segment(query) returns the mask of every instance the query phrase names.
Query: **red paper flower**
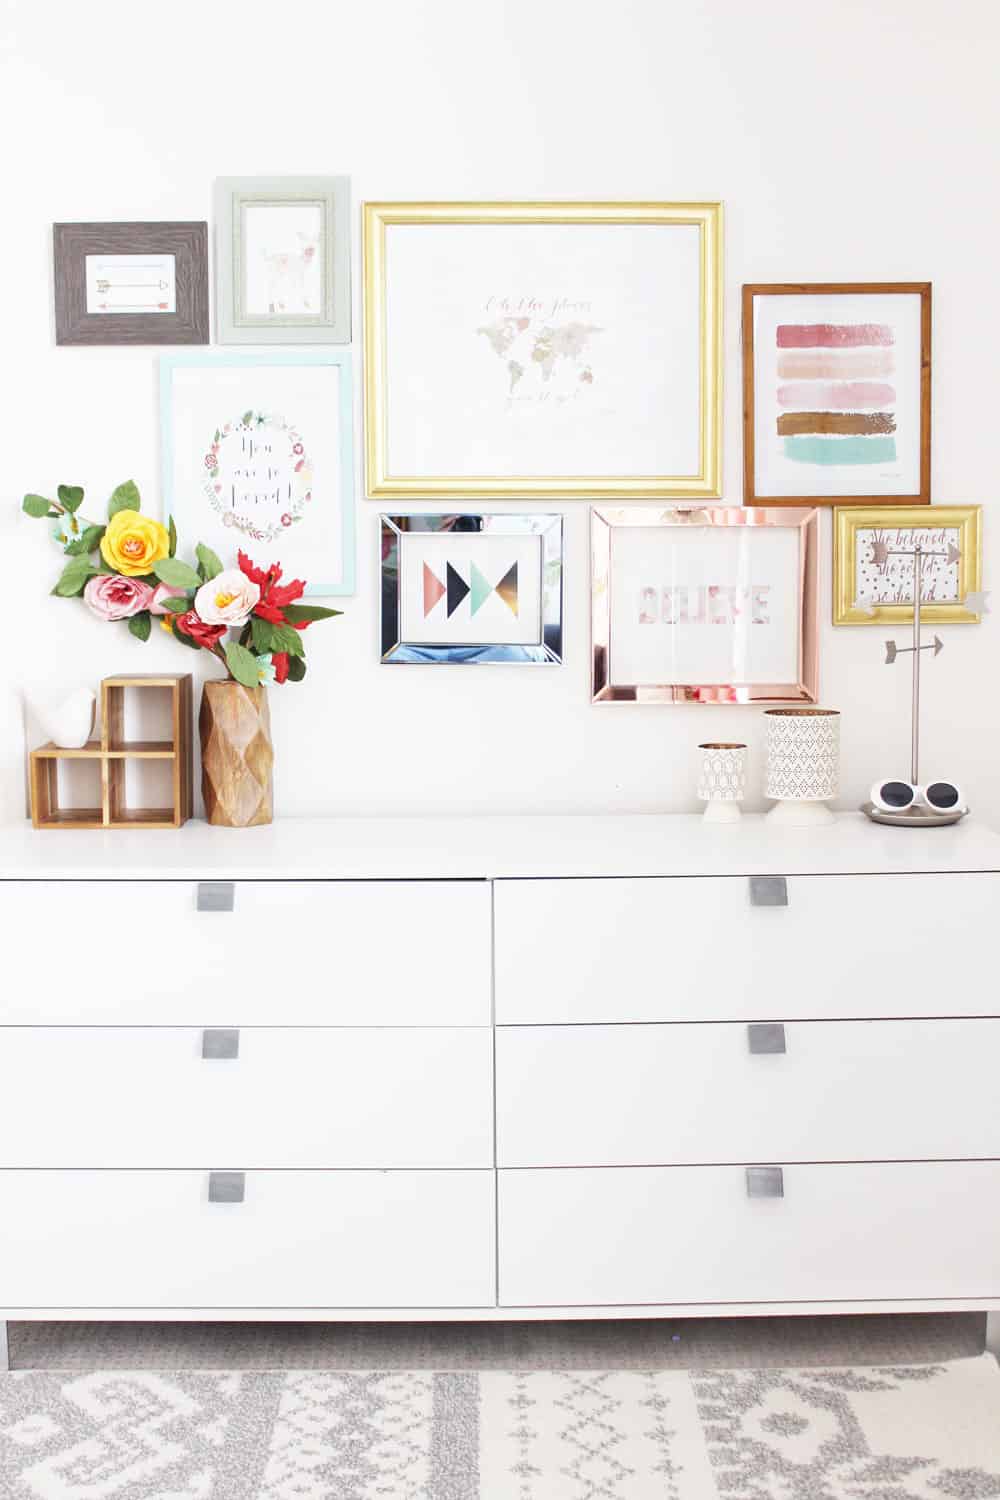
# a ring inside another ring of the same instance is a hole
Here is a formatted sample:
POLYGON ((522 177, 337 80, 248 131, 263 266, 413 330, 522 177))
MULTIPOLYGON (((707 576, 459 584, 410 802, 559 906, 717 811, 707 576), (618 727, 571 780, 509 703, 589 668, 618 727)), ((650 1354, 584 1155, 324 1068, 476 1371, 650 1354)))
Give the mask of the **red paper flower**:
POLYGON ((192 609, 181 614, 175 616, 173 621, 175 628, 196 641, 198 645, 210 650, 226 632, 226 625, 207 625, 192 609))
POLYGON ((258 569, 243 551, 238 551, 237 557, 238 565, 243 573, 253 582, 259 586, 263 593, 269 584, 277 581, 282 575, 282 570, 280 564, 273 564, 266 570, 258 569))
POLYGON ((286 682, 289 672, 289 657, 287 652, 273 652, 271 655, 271 663, 275 672, 275 683, 280 684, 286 682))
POLYGON ((257 616, 274 624, 285 624, 284 607, 302 596, 305 588, 304 580, 293 580, 286 584, 278 583, 283 574, 280 564, 274 562, 266 571, 256 567, 245 553, 238 551, 238 564, 243 574, 260 587, 261 597, 254 611, 257 616))

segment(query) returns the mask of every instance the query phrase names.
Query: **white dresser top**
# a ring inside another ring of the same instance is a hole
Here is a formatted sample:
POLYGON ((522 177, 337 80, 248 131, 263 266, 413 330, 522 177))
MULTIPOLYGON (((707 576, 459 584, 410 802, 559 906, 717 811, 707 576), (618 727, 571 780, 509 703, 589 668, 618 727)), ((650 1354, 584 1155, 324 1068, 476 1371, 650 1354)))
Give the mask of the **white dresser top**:
POLYGON ((855 812, 837 814, 835 824, 818 829, 777 828, 760 815, 747 815, 735 826, 709 826, 697 815, 518 816, 407 818, 296 818, 249 830, 218 829, 196 819, 177 831, 116 831, 34 830, 26 823, 0 828, 0 879, 262 879, 497 878, 969 872, 1000 871, 1000 837, 971 818, 953 828, 919 831, 884 828, 855 812))

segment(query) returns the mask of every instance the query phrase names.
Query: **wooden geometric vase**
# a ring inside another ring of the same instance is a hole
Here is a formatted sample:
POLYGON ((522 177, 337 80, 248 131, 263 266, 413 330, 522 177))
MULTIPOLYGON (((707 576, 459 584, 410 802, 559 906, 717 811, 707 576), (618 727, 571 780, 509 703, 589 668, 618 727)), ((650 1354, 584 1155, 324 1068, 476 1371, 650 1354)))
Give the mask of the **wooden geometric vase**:
POLYGON ((248 827, 270 823, 273 817, 273 752, 267 691, 264 687, 247 688, 233 680, 204 682, 199 717, 202 764, 202 790, 207 822, 216 826, 248 827))

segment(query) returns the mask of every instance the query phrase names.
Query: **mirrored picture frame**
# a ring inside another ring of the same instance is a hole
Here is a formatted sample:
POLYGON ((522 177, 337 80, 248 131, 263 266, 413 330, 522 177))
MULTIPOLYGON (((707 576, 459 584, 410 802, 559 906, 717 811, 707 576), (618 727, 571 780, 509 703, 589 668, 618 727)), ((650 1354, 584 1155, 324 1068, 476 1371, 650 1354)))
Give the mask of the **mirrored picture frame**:
POLYGON ((753 704, 816 703, 819 690, 818 511, 814 509, 677 506, 663 508, 646 506, 592 511, 592 698, 595 703, 670 704, 753 704))
POLYGON ((215 182, 216 288, 217 293, 216 338, 222 344, 350 343, 351 336, 351 259, 350 178, 346 176, 222 177, 215 182))
POLYGON ((558 666, 563 660, 563 516, 548 514, 519 515, 513 514, 381 514, 380 519, 381 613, 381 663, 411 664, 558 666))

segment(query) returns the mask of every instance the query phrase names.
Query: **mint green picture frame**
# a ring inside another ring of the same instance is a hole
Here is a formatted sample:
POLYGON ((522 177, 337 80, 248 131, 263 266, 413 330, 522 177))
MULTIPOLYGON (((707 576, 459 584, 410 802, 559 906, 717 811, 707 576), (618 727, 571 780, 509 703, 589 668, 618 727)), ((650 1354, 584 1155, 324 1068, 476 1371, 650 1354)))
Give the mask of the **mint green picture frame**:
MULTIPOLYGON (((338 514, 331 516, 331 525, 338 527, 341 545, 342 573, 339 579, 310 580, 304 593, 313 598, 353 596, 356 589, 356 502, 353 445, 353 377, 352 356, 348 350, 304 350, 298 352, 202 353, 162 356, 159 362, 159 400, 161 439, 161 471, 164 519, 172 514, 183 531, 183 509, 175 480, 175 429, 173 405, 173 374, 179 368, 196 367, 206 370, 244 368, 250 373, 255 368, 277 367, 311 369, 334 366, 340 370, 338 415, 340 432, 338 514)), ((199 538, 184 536, 184 540, 192 547, 199 538)))

